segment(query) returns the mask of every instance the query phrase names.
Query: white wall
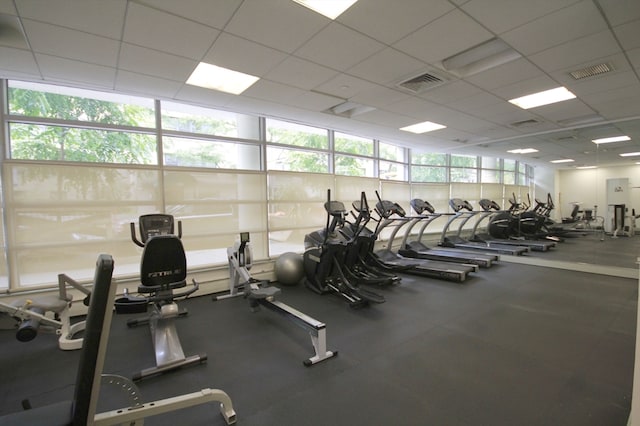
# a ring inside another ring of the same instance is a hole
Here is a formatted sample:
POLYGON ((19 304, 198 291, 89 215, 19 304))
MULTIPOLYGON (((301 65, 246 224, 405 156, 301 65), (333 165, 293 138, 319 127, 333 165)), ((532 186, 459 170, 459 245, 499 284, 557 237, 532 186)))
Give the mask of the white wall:
MULTIPOLYGON (((558 179, 557 173, 554 169, 538 167, 536 166, 534 171, 535 181, 534 193, 531 195, 532 201, 535 199, 546 200, 547 194, 551 194, 557 205, 557 185, 558 179)), ((552 216, 555 220, 556 211, 552 211, 552 216)))
POLYGON ((562 170, 558 172, 558 193, 555 199, 557 213, 565 217, 569 215, 572 207, 571 202, 581 202, 581 209, 592 208, 597 204, 599 216, 606 216, 607 210, 607 179, 629 178, 630 203, 627 207, 630 213, 632 208, 636 209, 636 214, 640 214, 640 188, 633 187, 640 187, 640 166, 634 164, 633 166, 611 167, 600 167, 596 169, 576 170, 562 170))

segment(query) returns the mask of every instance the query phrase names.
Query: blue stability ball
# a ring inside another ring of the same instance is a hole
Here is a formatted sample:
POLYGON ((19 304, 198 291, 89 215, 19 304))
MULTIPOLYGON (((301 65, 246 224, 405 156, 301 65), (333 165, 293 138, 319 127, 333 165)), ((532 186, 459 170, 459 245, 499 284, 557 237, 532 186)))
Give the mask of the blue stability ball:
POLYGON ((297 285, 302 279, 304 275, 303 259, 301 255, 291 252, 287 252, 279 256, 275 263, 274 269, 277 281, 284 285, 297 285))

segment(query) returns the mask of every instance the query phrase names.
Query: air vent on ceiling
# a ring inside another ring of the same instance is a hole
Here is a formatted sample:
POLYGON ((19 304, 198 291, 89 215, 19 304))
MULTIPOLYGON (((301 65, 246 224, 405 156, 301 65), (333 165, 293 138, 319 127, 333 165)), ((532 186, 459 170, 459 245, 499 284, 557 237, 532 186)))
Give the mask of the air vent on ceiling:
POLYGON ((592 66, 570 72, 570 74, 574 79, 578 80, 598 75, 612 71, 613 69, 612 65, 607 63, 603 63, 596 65, 592 66))
POLYGON ((527 119, 529 120, 525 120, 512 123, 509 125, 512 127, 520 128, 525 127, 529 127, 534 126, 540 124, 540 121, 535 119, 527 119))
POLYGON ((575 135, 566 135, 568 136, 563 136, 556 138, 556 141, 562 142, 565 141, 570 141, 577 140, 577 136, 575 135))
POLYGON ((405 89, 414 93, 420 93, 433 88, 441 85, 447 82, 447 79, 432 72, 427 72, 409 79, 401 82, 396 85, 399 87, 405 89))

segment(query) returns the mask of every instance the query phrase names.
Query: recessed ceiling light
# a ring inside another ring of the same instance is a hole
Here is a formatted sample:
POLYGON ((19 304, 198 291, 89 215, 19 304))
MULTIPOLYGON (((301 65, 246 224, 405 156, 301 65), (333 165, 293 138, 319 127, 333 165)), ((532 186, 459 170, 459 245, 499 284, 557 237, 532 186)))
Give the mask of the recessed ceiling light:
POLYGON ((533 148, 523 148, 519 149, 515 149, 507 151, 508 153, 521 154, 526 154, 531 153, 538 152, 538 150, 533 148))
POLYGON ((630 153, 626 153, 618 154, 622 157, 640 156, 640 152, 628 152, 630 153))
POLYGON ((591 141, 597 144, 611 143, 616 142, 627 141, 631 140, 629 136, 615 136, 617 137, 612 137, 596 139, 591 141))
POLYGON ((598 167, 596 166, 578 166, 580 167, 576 167, 576 169, 594 169, 598 167))
POLYGON ((440 129, 446 128, 446 126, 435 123, 428 121, 423 122, 404 127, 399 129, 405 131, 406 131, 418 134, 424 133, 440 129))
POLYGON ((331 19, 335 19, 346 10, 354 4, 358 0, 292 0, 306 7, 331 19))
POLYGON ((528 109, 540 106, 554 103, 570 99, 576 98, 576 96, 564 87, 559 87, 557 88, 544 91, 509 100, 509 102, 518 106, 524 109, 528 109))
POLYGON ((516 51, 502 40, 498 38, 494 38, 446 59, 442 61, 443 67, 448 71, 458 76, 469 76, 498 66, 514 60, 520 58, 521 54, 516 51))
POLYGON ((260 78, 251 75, 216 66, 208 63, 200 62, 187 81, 187 84, 206 88, 239 95, 256 82, 260 78))
POLYGON ((559 160, 555 160, 549 161, 552 163, 563 163, 574 162, 574 160, 572 159, 557 159, 559 160))

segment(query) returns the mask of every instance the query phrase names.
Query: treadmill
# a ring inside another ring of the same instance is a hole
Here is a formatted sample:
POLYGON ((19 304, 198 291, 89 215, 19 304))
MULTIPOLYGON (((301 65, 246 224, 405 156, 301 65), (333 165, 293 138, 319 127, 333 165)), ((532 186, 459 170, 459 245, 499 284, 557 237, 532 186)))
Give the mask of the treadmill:
POLYGON ((376 205, 375 209, 380 217, 375 233, 376 238, 384 228, 392 224, 395 226, 389 238, 387 245, 382 249, 375 252, 376 258, 382 263, 388 267, 409 274, 446 280, 460 283, 466 280, 468 274, 477 270, 478 266, 471 264, 461 264, 423 259, 408 259, 391 250, 394 239, 399 229, 406 224, 412 219, 405 218, 405 211, 399 204, 386 200, 380 200, 376 205))
POLYGON ((476 216, 478 212, 473 211, 473 208, 468 201, 457 198, 452 198, 449 203, 455 213, 447 222, 442 232, 439 245, 443 247, 458 248, 503 254, 516 256, 521 255, 530 251, 530 247, 516 246, 486 242, 475 242, 469 241, 461 237, 461 233, 464 226, 472 217, 476 216), (460 220, 460 224, 457 231, 454 235, 447 236, 447 232, 455 220, 460 220))
POLYGON ((444 214, 435 213, 435 210, 429 202, 417 198, 411 200, 411 206, 418 216, 412 218, 406 229, 398 254, 405 257, 470 264, 474 264, 485 268, 491 267, 500 257, 495 254, 486 254, 477 252, 451 249, 430 248, 422 242, 422 238, 425 230, 430 223, 444 214), (411 241, 407 241, 413 228, 421 222, 421 226, 418 231, 417 239, 411 241))
MULTIPOLYGON (((478 233, 478 226, 483 220, 501 211, 500 206, 494 201, 487 199, 480 199, 479 204, 483 211, 479 213, 480 217, 473 227, 470 241, 475 242, 494 243, 511 245, 528 247, 533 251, 547 251, 556 246, 556 242, 552 241, 546 241, 526 240, 522 239, 514 240, 495 238, 491 236, 490 232, 478 233)), ((489 223, 492 223, 490 219, 489 223)))

